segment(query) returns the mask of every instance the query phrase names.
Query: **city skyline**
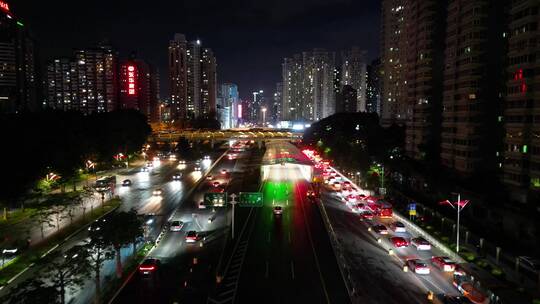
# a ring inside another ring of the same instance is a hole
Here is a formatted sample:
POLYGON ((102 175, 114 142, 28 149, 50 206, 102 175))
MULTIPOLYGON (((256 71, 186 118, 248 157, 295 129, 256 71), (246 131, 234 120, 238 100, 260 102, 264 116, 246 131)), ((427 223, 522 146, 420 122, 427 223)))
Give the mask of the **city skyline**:
POLYGON ((69 56, 73 49, 85 48, 106 41, 123 54, 130 54, 133 50, 142 58, 157 67, 160 73, 162 98, 168 91, 166 46, 174 33, 179 32, 212 47, 215 55, 220 60, 218 67, 218 83, 234 82, 238 85, 242 100, 250 98, 252 91, 262 89, 269 92, 274 90, 276 82, 280 81, 280 65, 283 58, 294 52, 321 47, 336 51, 358 45, 368 51, 368 59, 376 58, 378 51, 378 1, 361 2, 351 1, 297 1, 290 3, 283 1, 274 1, 270 3, 216 4, 202 3, 198 4, 181 2, 177 4, 157 3, 145 7, 135 6, 110 5, 100 1, 93 1, 85 4, 85 14, 80 14, 67 3, 49 3, 11 2, 11 10, 29 26, 37 40, 42 67, 52 58, 69 56), (143 24, 135 20, 144 16, 148 21, 143 24), (324 18, 323 24, 319 20, 320 16, 324 18), (211 9, 198 9, 205 6, 211 9))

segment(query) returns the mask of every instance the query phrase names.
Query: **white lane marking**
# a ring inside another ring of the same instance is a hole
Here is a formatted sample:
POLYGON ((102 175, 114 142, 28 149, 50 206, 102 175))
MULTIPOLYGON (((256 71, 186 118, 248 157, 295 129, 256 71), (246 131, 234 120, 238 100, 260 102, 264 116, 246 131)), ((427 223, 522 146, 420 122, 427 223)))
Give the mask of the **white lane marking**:
POLYGON ((294 263, 292 260, 290 264, 291 268, 291 271, 292 279, 295 279, 294 264, 294 263))
POLYGON ((268 278, 269 276, 269 264, 268 260, 266 260, 266 264, 265 277, 268 278))

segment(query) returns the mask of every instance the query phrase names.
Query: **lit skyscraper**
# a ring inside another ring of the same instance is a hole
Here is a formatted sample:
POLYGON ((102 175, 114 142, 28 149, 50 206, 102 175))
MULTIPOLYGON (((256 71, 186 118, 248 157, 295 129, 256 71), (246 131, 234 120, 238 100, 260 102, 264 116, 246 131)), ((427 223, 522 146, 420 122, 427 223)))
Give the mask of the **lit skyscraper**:
POLYGON ((350 85, 356 92, 357 104, 355 107, 358 112, 366 112, 366 98, 367 80, 366 82, 367 75, 366 64, 365 60, 366 52, 357 47, 354 47, 349 50, 341 53, 341 86, 350 85))

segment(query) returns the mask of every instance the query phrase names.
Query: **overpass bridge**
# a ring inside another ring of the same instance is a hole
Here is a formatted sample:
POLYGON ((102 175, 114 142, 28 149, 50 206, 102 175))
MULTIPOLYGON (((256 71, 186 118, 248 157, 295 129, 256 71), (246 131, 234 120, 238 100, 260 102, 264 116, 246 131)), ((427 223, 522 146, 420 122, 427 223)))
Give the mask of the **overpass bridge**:
POLYGON ((298 140, 302 138, 303 133, 290 131, 256 130, 221 130, 211 131, 189 130, 181 130, 183 131, 165 132, 155 132, 150 136, 149 141, 154 142, 177 142, 182 137, 183 137, 190 141, 195 141, 210 140, 211 142, 227 140, 252 140, 260 143, 264 141, 275 140, 298 140))

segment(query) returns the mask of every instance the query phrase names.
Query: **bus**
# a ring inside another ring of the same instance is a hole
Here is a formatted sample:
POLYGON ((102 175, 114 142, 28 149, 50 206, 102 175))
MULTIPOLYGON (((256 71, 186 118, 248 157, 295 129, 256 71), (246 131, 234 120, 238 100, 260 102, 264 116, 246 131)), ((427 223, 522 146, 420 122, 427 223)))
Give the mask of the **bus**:
POLYGON ((98 191, 107 191, 114 188, 116 184, 116 176, 112 175, 114 176, 104 176, 98 179, 95 184, 95 189, 98 191))

